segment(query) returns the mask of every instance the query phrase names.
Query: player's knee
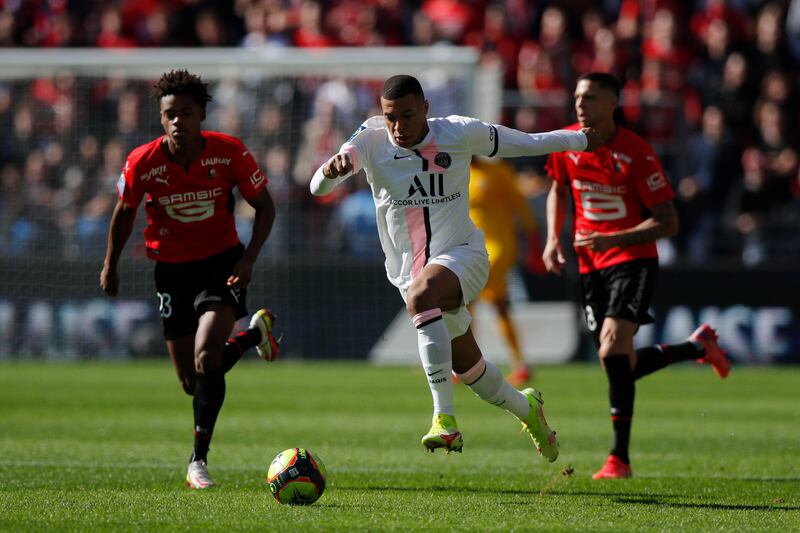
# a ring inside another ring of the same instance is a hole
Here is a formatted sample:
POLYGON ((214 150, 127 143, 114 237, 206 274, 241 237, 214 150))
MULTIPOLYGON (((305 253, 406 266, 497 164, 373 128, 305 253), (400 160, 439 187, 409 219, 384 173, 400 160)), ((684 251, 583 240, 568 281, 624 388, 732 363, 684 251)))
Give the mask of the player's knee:
POLYGON ((184 376, 180 376, 179 378, 182 387, 185 393, 190 396, 193 396, 196 386, 196 381, 194 377, 184 376))
POLYGON ((215 357, 208 349, 200 349, 195 355, 195 369, 198 374, 209 375, 219 369, 221 357, 215 357))
POLYGON ((425 283, 413 284, 409 289, 407 296, 407 309, 410 315, 413 316, 421 312, 440 307, 436 296, 429 283, 425 283))

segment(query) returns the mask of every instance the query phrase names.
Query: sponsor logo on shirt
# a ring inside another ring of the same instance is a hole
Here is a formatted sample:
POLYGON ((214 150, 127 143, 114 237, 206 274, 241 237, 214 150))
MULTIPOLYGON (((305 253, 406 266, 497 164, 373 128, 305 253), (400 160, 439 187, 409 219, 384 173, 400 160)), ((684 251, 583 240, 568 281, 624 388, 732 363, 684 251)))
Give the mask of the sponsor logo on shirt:
POLYGON ((254 187, 258 187, 259 186, 264 182, 265 178, 264 174, 259 170, 256 170, 249 178, 251 183, 254 187))
POLYGON ((163 206, 175 205, 189 202, 211 200, 222 195, 223 191, 221 187, 215 187, 217 188, 200 191, 192 191, 184 193, 177 193, 159 197, 158 200, 159 204, 163 206))
POLYGON ((150 170, 139 176, 140 181, 144 182, 156 176, 158 176, 166 172, 167 168, 167 164, 151 168, 150 170))
POLYGON ((214 157, 210 158, 206 158, 201 160, 201 166, 206 166, 221 165, 228 166, 231 162, 231 158, 225 158, 214 157))
POLYGON ((575 179, 572 182, 575 190, 580 191, 600 192, 608 194, 625 194, 627 189, 626 185, 616 185, 597 183, 589 181, 575 179))
POLYGON ((665 177, 660 171, 652 174, 646 178, 646 182, 649 190, 654 191, 664 187, 668 184, 665 177))
POLYGON ((391 200, 391 204, 397 206, 406 206, 413 207, 430 206, 449 202, 461 197, 461 191, 446 196, 444 188, 444 173, 428 173, 428 180, 415 175, 409 186, 407 199, 391 200))
POLYGON ((165 176, 164 178, 156 177, 154 182, 162 184, 168 187, 169 185, 169 181, 168 183, 169 176, 165 176))

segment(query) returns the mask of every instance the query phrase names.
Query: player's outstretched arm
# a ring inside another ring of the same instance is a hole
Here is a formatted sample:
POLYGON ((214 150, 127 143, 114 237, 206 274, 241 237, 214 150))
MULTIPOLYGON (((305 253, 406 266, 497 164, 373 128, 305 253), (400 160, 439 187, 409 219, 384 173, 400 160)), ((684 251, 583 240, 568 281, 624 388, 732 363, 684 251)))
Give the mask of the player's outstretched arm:
POLYGON ((136 209, 129 207, 120 199, 115 207, 110 223, 107 244, 107 249, 103 268, 100 275, 100 288, 108 295, 113 297, 118 294, 120 282, 118 271, 118 263, 125 245, 132 231, 136 214, 136 209))
POLYGON ((319 196, 323 196, 331 192, 335 187, 339 183, 351 175, 354 169, 351 155, 345 152, 339 152, 317 170, 314 175, 311 181, 310 187, 312 194, 319 196))
POLYGON ((252 278, 252 270, 261 249, 271 232, 276 214, 275 204, 268 190, 264 188, 257 196, 246 200, 255 210, 255 216, 253 222, 251 238, 244 253, 232 270, 231 274, 227 281, 227 285, 239 288, 247 288, 252 278))
POLYGON ((498 148, 496 156, 503 157, 535 156, 570 150, 575 151, 593 151, 600 145, 599 136, 593 128, 583 128, 579 130, 556 130, 548 132, 531 134, 503 126, 496 126, 498 137, 498 148))
POLYGON ((546 209, 547 231, 547 238, 542 258, 547 271, 560 275, 566 262, 563 253, 560 242, 560 234, 564 223, 567 201, 567 186, 558 182, 557 180, 553 180, 547 199, 546 209))

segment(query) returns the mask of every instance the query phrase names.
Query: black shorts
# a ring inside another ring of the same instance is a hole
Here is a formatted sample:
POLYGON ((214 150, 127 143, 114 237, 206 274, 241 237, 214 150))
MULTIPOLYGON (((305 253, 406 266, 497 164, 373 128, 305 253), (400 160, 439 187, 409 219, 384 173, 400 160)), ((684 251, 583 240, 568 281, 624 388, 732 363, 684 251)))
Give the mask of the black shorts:
POLYGON ((246 301, 246 289, 238 289, 227 286, 227 280, 231 274, 233 268, 244 252, 244 247, 241 243, 236 246, 205 259, 179 263, 157 262, 154 271, 155 282, 159 303, 160 314, 164 336, 169 341, 188 335, 193 335, 197 330, 199 318, 207 309, 209 305, 220 303, 229 304, 235 308, 237 319, 247 316, 246 301))
POLYGON ((581 275, 582 301, 587 326, 598 347, 600 343, 600 333, 604 317, 617 317, 640 325, 651 323, 655 320, 649 315, 648 310, 657 279, 659 267, 657 258, 649 258, 630 261, 615 265, 596 271, 581 275))

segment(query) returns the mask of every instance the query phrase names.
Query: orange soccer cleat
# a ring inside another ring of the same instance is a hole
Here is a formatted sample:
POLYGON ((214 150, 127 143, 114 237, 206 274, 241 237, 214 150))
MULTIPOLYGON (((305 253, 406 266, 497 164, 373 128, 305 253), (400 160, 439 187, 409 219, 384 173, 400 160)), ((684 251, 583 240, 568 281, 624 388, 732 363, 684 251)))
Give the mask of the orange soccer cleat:
POLYGON ((717 375, 721 378, 726 378, 730 371, 730 362, 726 351, 722 350, 717 343, 718 336, 715 330, 711 328, 708 324, 704 323, 697 328, 689 337, 689 341, 694 342, 698 342, 703 345, 705 353, 704 357, 697 359, 697 363, 707 363, 711 365, 717 375))
POLYGON ((632 477, 632 471, 630 465, 625 463, 613 454, 608 457, 606 462, 602 468, 591 477, 594 479, 611 479, 628 478, 632 477))

